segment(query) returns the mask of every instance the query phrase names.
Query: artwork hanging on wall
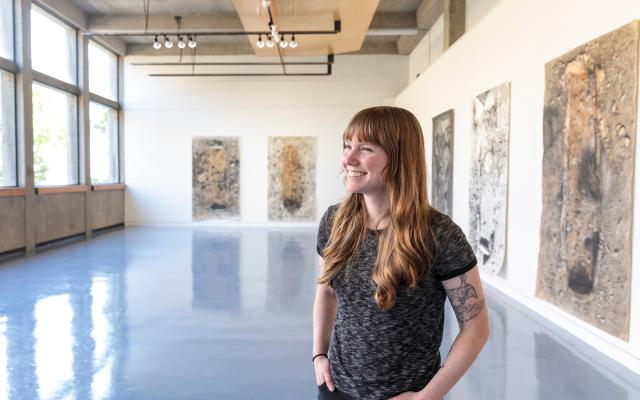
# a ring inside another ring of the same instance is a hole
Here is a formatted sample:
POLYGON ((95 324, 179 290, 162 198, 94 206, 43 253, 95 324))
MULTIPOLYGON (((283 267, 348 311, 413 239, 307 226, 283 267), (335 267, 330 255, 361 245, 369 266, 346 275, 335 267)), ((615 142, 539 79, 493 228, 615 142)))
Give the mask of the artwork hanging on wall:
POLYGON ((194 220, 218 219, 239 217, 240 183, 239 138, 235 137, 193 137, 192 142, 192 216, 194 220))
POLYGON ((504 264, 506 240, 507 201, 508 166, 510 119, 510 83, 504 83, 477 96, 473 101, 471 142, 471 167, 469 193, 470 221, 469 240, 478 258, 479 266, 484 273, 505 275, 504 264))
POLYGON ((537 296, 613 335, 628 341, 630 297, 632 210, 633 206, 633 177, 637 111, 639 29, 637 21, 587 43, 547 63, 545 67, 545 93, 543 139, 543 203, 537 287, 537 296))
POLYGON ((315 186, 316 166, 316 137, 269 137, 268 152, 268 215, 270 220, 315 220, 316 200, 315 186))
POLYGON ((432 205, 441 212, 447 215, 451 216, 452 210, 453 171, 453 158, 454 110, 449 110, 433 118, 432 173, 432 205))

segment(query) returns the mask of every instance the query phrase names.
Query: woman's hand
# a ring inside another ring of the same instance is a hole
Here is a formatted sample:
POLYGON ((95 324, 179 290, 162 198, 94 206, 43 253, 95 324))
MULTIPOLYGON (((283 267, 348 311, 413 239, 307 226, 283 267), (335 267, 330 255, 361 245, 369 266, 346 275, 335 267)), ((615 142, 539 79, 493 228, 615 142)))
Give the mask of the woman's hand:
POLYGON ((407 391, 388 399, 389 400, 422 400, 418 392, 407 391))
POLYGON ((326 382, 328 389, 332 392, 336 389, 330 373, 329 362, 328 358, 325 356, 319 356, 314 361, 314 365, 316 376, 316 381, 318 386, 319 386, 326 382))

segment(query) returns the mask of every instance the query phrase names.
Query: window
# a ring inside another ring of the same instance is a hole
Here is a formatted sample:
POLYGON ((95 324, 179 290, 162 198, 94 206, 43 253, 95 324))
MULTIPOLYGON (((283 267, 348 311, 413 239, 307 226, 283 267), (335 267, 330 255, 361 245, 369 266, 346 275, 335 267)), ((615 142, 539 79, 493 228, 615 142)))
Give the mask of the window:
POLYGON ((14 14, 13 9, 13 4, 14 0, 0 0, 0 57, 11 60, 14 60, 14 39, 13 18, 14 14))
POLYGON ((31 39, 32 65, 33 69, 37 71, 71 84, 77 84, 77 55, 76 33, 73 28, 42 10, 36 7, 32 6, 31 13, 31 39))
POLYGON ((14 74, 0 70, 0 187, 13 186, 17 186, 16 171, 17 167, 16 158, 16 140, 15 117, 15 103, 14 74))
POLYGON ((35 185, 40 186, 78 184, 77 97, 71 94, 34 82, 33 87, 33 129, 34 165, 35 185))
POLYGON ((91 128, 90 137, 91 184, 100 184, 117 183, 119 179, 118 150, 118 140, 117 67, 117 56, 94 42, 89 42, 88 56, 89 62, 89 87, 91 95, 90 112, 89 116, 91 128))
POLYGON ((117 56, 111 52, 92 42, 89 42, 88 58, 89 60, 89 84, 90 92, 111 100, 117 101, 117 56))
POLYGON ((105 105, 91 101, 90 106, 90 121, 91 125, 90 136, 91 179, 93 184, 117 183, 119 181, 118 166, 118 117, 117 110, 105 105))

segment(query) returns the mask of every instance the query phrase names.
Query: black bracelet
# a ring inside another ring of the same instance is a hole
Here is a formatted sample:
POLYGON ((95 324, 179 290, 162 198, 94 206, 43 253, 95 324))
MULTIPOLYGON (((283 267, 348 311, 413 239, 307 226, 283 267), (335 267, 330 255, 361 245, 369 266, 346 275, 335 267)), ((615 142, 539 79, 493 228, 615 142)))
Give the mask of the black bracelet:
POLYGON ((312 364, 314 362, 316 358, 320 356, 324 356, 328 358, 327 354, 323 353, 319 353, 321 354, 315 354, 317 355, 313 356, 312 360, 312 364))

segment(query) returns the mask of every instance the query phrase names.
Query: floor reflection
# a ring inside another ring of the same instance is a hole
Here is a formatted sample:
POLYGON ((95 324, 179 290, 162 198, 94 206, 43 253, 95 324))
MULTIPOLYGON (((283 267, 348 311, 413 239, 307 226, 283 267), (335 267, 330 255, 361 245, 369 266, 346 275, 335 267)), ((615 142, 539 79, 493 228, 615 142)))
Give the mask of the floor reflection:
POLYGON ((40 396, 47 399, 52 398, 62 398, 70 395, 75 397, 73 382, 73 356, 74 338, 72 332, 73 313, 69 299, 69 293, 44 298, 37 302, 35 308, 35 318, 36 324, 34 332, 36 346, 35 353, 36 372, 40 396))
POLYGON ((9 397, 10 388, 9 387, 8 372, 7 357, 8 359, 7 346, 7 340, 6 335, 8 318, 4 315, 0 315, 0 398, 5 399, 9 397))
MULTIPOLYGON (((89 240, 0 265, 0 399, 76 398, 81 399, 154 399, 295 400, 315 398, 315 379, 310 358, 312 338, 312 307, 318 271, 315 252, 315 229, 303 230, 131 227, 89 240)), ((486 288, 492 335, 476 363, 448 395, 448 400, 640 399, 640 378, 494 290, 486 288)), ((442 352, 445 356, 457 333, 457 323, 448 307, 442 352)))
POLYGON ((192 303, 193 307, 216 310, 223 310, 235 312, 239 310, 241 294, 240 283, 240 239, 238 235, 230 233, 222 234, 218 232, 204 231, 192 231, 192 252, 191 261, 193 285, 193 298, 192 303))
POLYGON ((120 234, 105 238, 104 247, 97 245, 89 252, 84 243, 48 251, 30 258, 20 259, 5 263, 0 270, 0 382, 0 399, 105 399, 118 398, 122 392, 122 363, 126 354, 126 345, 119 348, 126 340, 124 293, 122 282, 122 251, 125 247, 120 234), (121 246, 117 252, 110 252, 108 246, 121 246))
MULTIPOLYGON (((560 343, 544 332, 534 333, 536 368, 536 375, 539 382, 537 399, 564 398, 587 400, 613 399, 620 400, 626 400, 630 398, 628 392, 615 382, 607 377, 604 371, 594 368, 593 364, 585 361, 578 355, 560 343)), ((635 399, 640 398, 640 392, 636 392, 635 399)))
POLYGON ((315 234, 308 232, 283 232, 273 231, 268 233, 268 248, 267 307, 271 311, 303 313, 309 314, 312 310, 312 297, 308 293, 314 291, 315 243, 315 234))
MULTIPOLYGON (((500 399, 536 400, 560 399, 577 400, 615 399, 623 400, 640 398, 640 377, 625 369, 567 333, 491 288, 487 286, 486 292, 491 328, 491 336, 478 358, 466 374, 447 396, 446 400, 465 400, 470 398, 491 400, 500 399), (571 350, 561 342, 565 340, 573 345, 571 350)), ((458 331, 456 318, 448 305, 443 344, 440 350, 444 360, 458 331)))

